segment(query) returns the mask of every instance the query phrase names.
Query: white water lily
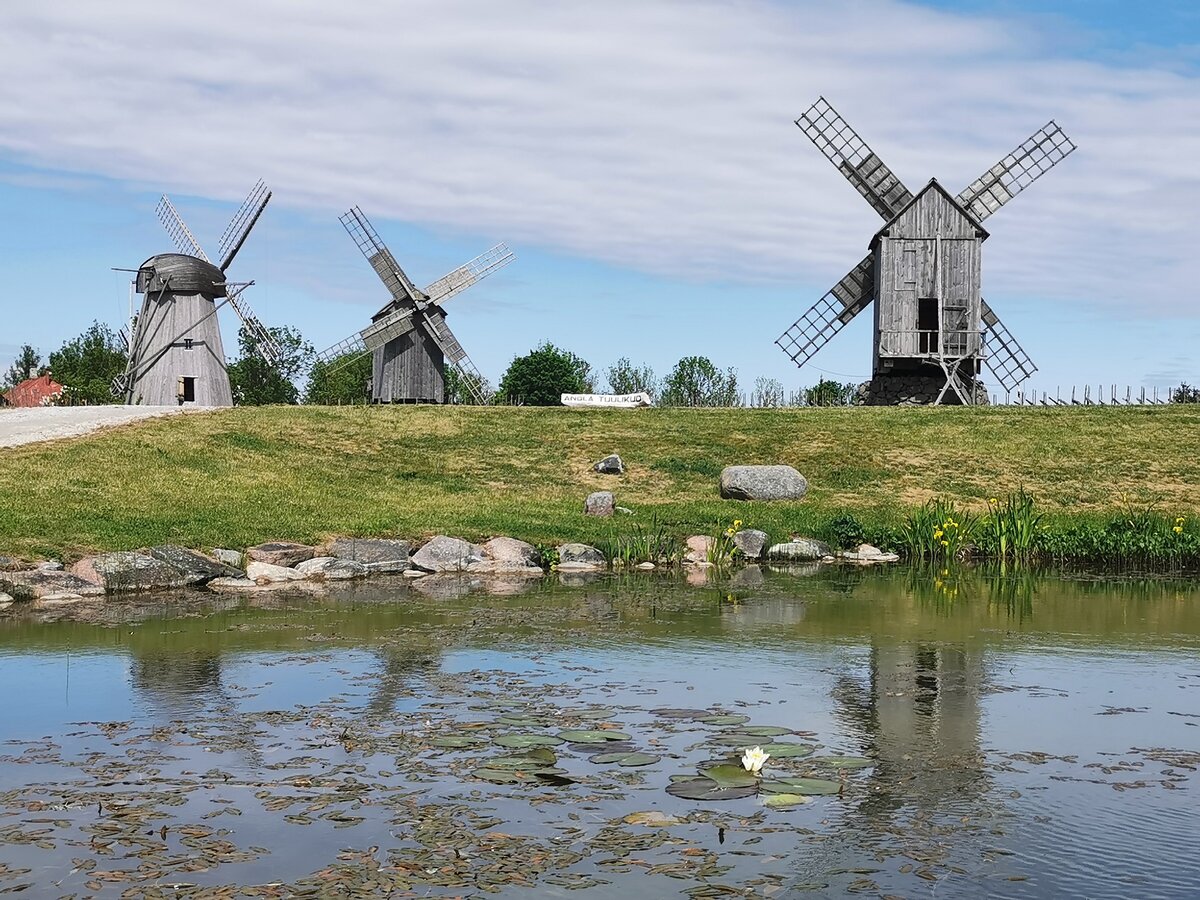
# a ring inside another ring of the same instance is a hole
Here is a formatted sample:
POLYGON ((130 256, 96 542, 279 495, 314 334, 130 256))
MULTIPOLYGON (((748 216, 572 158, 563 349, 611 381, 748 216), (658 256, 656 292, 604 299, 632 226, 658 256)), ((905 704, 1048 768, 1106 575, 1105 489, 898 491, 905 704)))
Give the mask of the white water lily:
POLYGON ((770 758, 770 754, 763 751, 759 745, 754 747, 746 749, 741 759, 744 769, 754 775, 758 775, 766 761, 770 758))

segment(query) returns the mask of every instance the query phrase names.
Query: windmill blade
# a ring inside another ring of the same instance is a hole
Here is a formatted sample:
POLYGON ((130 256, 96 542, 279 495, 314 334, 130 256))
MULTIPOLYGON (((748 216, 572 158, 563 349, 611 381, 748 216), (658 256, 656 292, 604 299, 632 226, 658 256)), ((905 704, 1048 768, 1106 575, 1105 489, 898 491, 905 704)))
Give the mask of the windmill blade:
POLYGON ((989 369, 1006 391, 1012 391, 1037 371, 1037 367, 988 304, 981 299, 981 310, 984 329, 982 339, 986 354, 985 358, 989 369))
POLYGON ((218 267, 223 271, 227 269, 237 254, 271 198, 272 192, 268 190, 264 182, 260 180, 251 191, 241 207, 231 220, 219 242, 218 255, 221 259, 218 267))
POLYGON ((962 191, 956 199, 981 222, 1051 169, 1055 165, 1075 150, 1076 146, 1055 122, 1051 120, 962 191))
POLYGON ((422 303, 427 299, 409 279, 359 208, 354 207, 338 219, 385 285, 394 301, 400 303, 422 303))
POLYGON ((868 255, 774 342, 800 367, 810 359, 839 331, 872 302, 875 296, 874 273, 874 252, 868 255))
POLYGON ((157 215, 179 252, 188 255, 210 262, 206 255, 167 196, 163 194, 156 208, 157 215))
POLYGON ((268 329, 264 326, 255 314, 249 304, 241 295, 253 282, 239 284, 226 284, 226 298, 243 324, 254 339, 257 352, 272 366, 278 365, 282 355, 280 348, 268 329))
POLYGON ((817 102, 796 120, 797 125, 867 201, 883 219, 889 219, 911 200, 913 195, 830 104, 821 96, 817 102))
POLYGON ((476 405, 487 405, 488 400, 483 391, 484 380, 482 375, 472 362, 451 330, 445 320, 445 314, 439 309, 421 310, 421 315, 429 333, 448 361, 452 364, 459 374, 464 387, 476 405))
POLYGON ((415 328, 414 311, 411 307, 405 307, 393 311, 374 322, 358 334, 366 350, 372 351, 399 337, 415 328))
POLYGON ((441 304, 456 294, 469 287, 488 275, 512 262, 515 256, 505 244, 501 243, 462 266, 456 269, 429 285, 424 291, 432 303, 441 304))

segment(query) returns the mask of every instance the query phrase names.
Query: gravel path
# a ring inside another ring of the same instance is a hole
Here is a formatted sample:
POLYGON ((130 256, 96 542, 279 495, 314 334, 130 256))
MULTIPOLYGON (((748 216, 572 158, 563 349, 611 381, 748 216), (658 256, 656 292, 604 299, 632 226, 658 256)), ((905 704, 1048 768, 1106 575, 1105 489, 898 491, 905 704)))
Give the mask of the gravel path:
POLYGON ((144 419, 202 410, 194 407, 186 409, 176 406, 135 406, 114 405, 108 406, 52 407, 0 409, 0 448, 83 435, 104 428, 144 419))

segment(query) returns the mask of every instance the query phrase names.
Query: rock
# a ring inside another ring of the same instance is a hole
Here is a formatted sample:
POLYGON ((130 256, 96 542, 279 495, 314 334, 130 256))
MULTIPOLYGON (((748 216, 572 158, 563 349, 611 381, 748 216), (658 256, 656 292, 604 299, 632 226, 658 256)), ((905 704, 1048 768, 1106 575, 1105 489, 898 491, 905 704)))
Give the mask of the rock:
POLYGON ((763 551, 769 538, 768 534, 760 530, 752 529, 744 529, 735 533, 732 540, 735 547, 746 559, 760 559, 763 551))
POLYGON ((278 541, 265 543, 247 549, 245 554, 248 561, 255 561, 281 567, 293 567, 298 563, 313 558, 316 554, 316 548, 294 542, 278 541))
POLYGON ((899 560, 899 555, 895 553, 885 552, 872 545, 863 543, 854 550, 844 551, 838 554, 843 559, 857 562, 861 564, 871 564, 895 562, 899 560))
POLYGON ((409 568, 412 545, 410 541, 405 540, 374 538, 338 538, 330 543, 326 549, 329 556, 355 561, 364 565, 371 573, 391 573, 402 572, 409 568))
POLYGON ((202 584, 218 577, 237 577, 241 575, 240 569, 214 560, 194 551, 172 545, 162 545, 150 548, 149 555, 179 571, 186 584, 202 584))
POLYGON ((240 551, 218 548, 213 550, 212 554, 215 559, 224 564, 238 569, 242 569, 245 562, 245 555, 240 551))
POLYGON ((404 578, 415 579, 427 577, 431 574, 430 573, 416 569, 407 569, 402 573, 404 578))
POLYGON ((358 561, 333 557, 315 557, 297 564, 294 569, 307 578, 315 578, 327 580, 347 580, 365 577, 370 573, 366 564, 358 561))
POLYGON ((544 574, 539 562, 537 549, 526 542, 507 537, 496 537, 486 542, 482 548, 484 558, 481 563, 470 565, 469 571, 481 571, 533 575, 539 576, 544 574))
POLYGON ((636 569, 646 571, 654 570, 656 567, 654 563, 647 561, 637 564, 635 567, 636 569))
POLYGON ((37 564, 36 568, 43 571, 63 571, 64 567, 62 563, 58 561, 51 560, 49 561, 43 561, 37 564))
POLYGON ((620 475, 625 473, 625 467, 620 456, 616 454, 611 454, 593 465, 593 470, 598 473, 620 475))
POLYGON ((208 582, 207 588, 214 590, 247 590, 259 587, 256 582, 244 577, 221 577, 208 582))
POLYGON ((183 572, 170 564, 147 554, 127 551, 120 551, 83 558, 71 567, 71 574, 102 588, 109 593, 128 591, 142 591, 182 587, 189 583, 183 572))
POLYGON ((626 515, 634 515, 634 511, 632 509, 622 506, 614 506, 614 511, 621 514, 626 515))
POLYGON ((258 584, 264 584, 303 580, 305 576, 295 568, 287 567, 259 561, 252 561, 246 566, 246 578, 258 584))
POLYGON ((808 561, 817 561, 833 556, 833 551, 828 545, 821 541, 809 538, 797 537, 788 542, 775 544, 769 548, 766 555, 768 559, 803 562, 808 561))
POLYGON ((695 565, 710 565, 709 554, 714 540, 708 535, 695 535, 687 538, 685 543, 687 548, 683 561, 688 564, 695 565))
POLYGON ((614 497, 612 492, 608 491, 592 492, 585 500, 584 514, 589 516, 606 517, 612 516, 614 511, 614 497))
POLYGON ((33 601, 31 606, 35 609, 47 609, 84 602, 86 598, 79 594, 71 592, 60 592, 47 594, 33 601))
POLYGON ((103 587, 69 573, 60 571, 35 569, 0 573, 0 588, 18 600, 34 600, 48 596, 64 594, 73 594, 83 597, 102 596, 105 592, 103 587))
POLYGON ((806 495, 807 483, 804 477, 793 467, 785 465, 737 465, 724 468, 720 477, 720 496, 725 499, 770 501, 785 500, 800 500, 806 495))
POLYGON ((595 547, 580 543, 567 543, 558 547, 559 561, 557 567, 559 571, 597 571, 607 568, 607 562, 603 554, 595 547))
POLYGON ((4 609, 12 605, 15 601, 12 595, 5 592, 0 592, 0 609, 4 609))
POLYGON ((469 571, 472 564, 483 563, 483 548, 457 538, 440 535, 434 537, 411 557, 411 566, 433 573, 469 571))

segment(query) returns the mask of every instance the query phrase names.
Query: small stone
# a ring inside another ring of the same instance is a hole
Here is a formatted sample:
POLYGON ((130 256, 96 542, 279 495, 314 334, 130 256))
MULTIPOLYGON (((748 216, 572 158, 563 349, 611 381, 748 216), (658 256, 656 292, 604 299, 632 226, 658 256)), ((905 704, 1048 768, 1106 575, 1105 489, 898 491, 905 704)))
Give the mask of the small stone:
POLYGON ((720 496, 725 499, 771 501, 803 499, 807 491, 807 481, 794 467, 783 465, 735 465, 724 468, 720 477, 720 496))
POLYGON ((354 560, 342 559, 335 557, 315 557, 297 564, 294 568, 306 578, 315 578, 327 580, 347 580, 365 577, 369 574, 369 569, 365 564, 354 560))
POLYGON ((609 491, 592 492, 585 500, 584 515, 600 517, 612 517, 614 510, 614 494, 609 491))
POLYGON ((622 506, 615 506, 614 509, 615 512, 620 513, 624 515, 634 515, 634 511, 632 509, 622 506))
POLYGON ((791 541, 772 545, 767 552, 767 558, 774 560, 807 561, 819 561, 833 555, 832 549, 823 542, 812 538, 794 537, 791 541))
POLYGON ((287 568, 293 567, 298 563, 313 558, 316 554, 316 548, 308 545, 284 541, 277 541, 260 544, 247 549, 246 556, 248 561, 254 561, 287 568))
POLYGON ((71 592, 59 592, 57 593, 48 593, 32 601, 33 608, 38 609, 45 609, 68 605, 85 601, 85 597, 77 593, 71 592))
POLYGON ((434 537, 412 556, 411 563, 412 567, 435 573, 446 572, 464 572, 469 570, 471 565, 483 562, 484 556, 482 547, 457 538, 440 535, 434 537))
POLYGON ((257 561, 252 561, 247 565, 246 578, 258 584, 264 584, 303 580, 305 576, 294 568, 276 565, 269 563, 257 561))
POLYGON ((607 561, 602 553, 595 547, 580 543, 567 543, 558 547, 559 562, 557 567, 559 571, 595 571, 607 568, 607 561))
POLYGON ((127 551, 118 551, 83 558, 71 567, 71 574, 100 587, 110 593, 126 591, 142 591, 182 587, 189 583, 188 578, 175 566, 147 554, 127 551))
POLYGON ((735 533, 732 540, 735 547, 746 559, 759 559, 769 538, 768 533, 755 529, 743 529, 735 533))
POLYGON ((64 565, 58 561, 50 560, 40 562, 36 567, 38 570, 51 572, 64 570, 64 565))
POLYGON ((247 578, 229 577, 222 577, 210 581, 207 585, 208 589, 219 590, 247 590, 259 587, 256 582, 247 578))
POLYGON ((228 549, 218 548, 213 550, 212 554, 215 559, 224 564, 239 569, 243 567, 245 560, 244 554, 240 551, 228 549))
POLYGON ((839 554, 841 558, 863 564, 871 564, 895 562, 899 560, 899 554, 882 551, 873 545, 862 543, 854 550, 844 551, 839 554))
POLYGON ((15 601, 11 595, 5 592, 0 592, 0 609, 4 609, 12 605, 15 601))
POLYGON ((695 535, 687 538, 685 543, 687 548, 684 558, 685 563, 693 565, 705 565, 710 562, 709 557, 714 540, 708 535, 695 535))
POLYGON ((364 564, 370 572, 387 573, 402 572, 409 567, 412 548, 411 542, 406 540, 377 538, 338 538, 331 542, 326 549, 326 555, 358 562, 364 564))
POLYGON ((654 563, 647 561, 637 564, 635 567, 636 569, 646 571, 653 570, 657 567, 654 563))
POLYGON ((611 454, 593 465, 593 470, 598 473, 620 475, 625 473, 625 467, 620 456, 616 454, 611 454))
POLYGON ((416 569, 407 569, 402 573, 403 577, 411 579, 423 578, 429 576, 430 573, 416 569))

